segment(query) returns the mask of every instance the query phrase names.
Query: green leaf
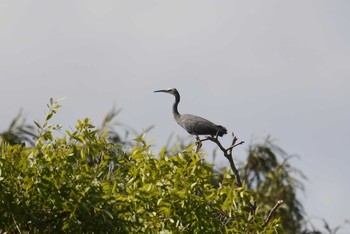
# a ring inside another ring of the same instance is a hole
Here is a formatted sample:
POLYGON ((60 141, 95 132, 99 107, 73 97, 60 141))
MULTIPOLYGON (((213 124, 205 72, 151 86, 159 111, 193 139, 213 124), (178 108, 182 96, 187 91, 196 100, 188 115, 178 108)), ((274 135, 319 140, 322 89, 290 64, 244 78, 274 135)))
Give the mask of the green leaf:
POLYGON ((36 121, 34 120, 35 125, 40 129, 42 128, 38 121, 36 121))

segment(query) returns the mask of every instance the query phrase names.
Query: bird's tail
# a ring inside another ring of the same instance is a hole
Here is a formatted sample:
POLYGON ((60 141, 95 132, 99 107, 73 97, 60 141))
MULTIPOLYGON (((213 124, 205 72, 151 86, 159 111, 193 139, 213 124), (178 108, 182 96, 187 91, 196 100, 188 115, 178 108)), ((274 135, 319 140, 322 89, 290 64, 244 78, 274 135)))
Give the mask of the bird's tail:
POLYGON ((223 135, 227 134, 227 129, 224 127, 220 125, 217 125, 218 129, 217 132, 218 130, 218 136, 222 137, 223 135))

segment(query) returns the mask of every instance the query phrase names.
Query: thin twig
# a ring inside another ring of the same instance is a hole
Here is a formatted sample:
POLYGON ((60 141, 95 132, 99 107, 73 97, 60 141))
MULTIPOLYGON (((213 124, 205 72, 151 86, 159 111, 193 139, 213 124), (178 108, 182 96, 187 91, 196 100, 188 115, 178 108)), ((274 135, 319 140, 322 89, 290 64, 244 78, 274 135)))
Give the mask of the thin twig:
POLYGON ((23 234, 22 233, 14 217, 13 213, 11 213, 12 218, 17 230, 19 234, 23 234))
POLYGON ((265 227, 269 222, 273 214, 277 209, 280 205, 282 205, 284 201, 283 200, 279 200, 275 205, 270 211, 267 217, 262 226, 265 227))

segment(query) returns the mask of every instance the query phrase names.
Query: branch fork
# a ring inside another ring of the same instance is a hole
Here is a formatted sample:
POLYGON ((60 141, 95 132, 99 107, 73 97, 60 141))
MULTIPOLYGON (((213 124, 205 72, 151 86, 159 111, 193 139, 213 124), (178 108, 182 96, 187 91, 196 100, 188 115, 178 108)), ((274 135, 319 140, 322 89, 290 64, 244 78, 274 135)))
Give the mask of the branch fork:
MULTIPOLYGON (((197 135, 196 138, 196 142, 195 142, 197 147, 196 152, 198 152, 202 146, 202 142, 205 141, 209 140, 217 144, 217 145, 224 154, 224 155, 229 161, 232 170, 236 178, 236 182, 239 187, 242 187, 242 182, 238 171, 234 163, 232 153, 233 148, 244 143, 244 141, 241 141, 237 143, 238 139, 232 132, 232 136, 233 138, 231 144, 228 148, 224 148, 218 138, 218 133, 214 136, 206 136, 206 138, 202 139, 200 139, 197 135)), ((275 205, 270 211, 267 216, 262 226, 263 227, 267 226, 276 210, 285 202, 282 200, 278 200, 275 205)), ((252 204, 248 201, 249 202, 252 209, 252 212, 255 212, 256 207, 256 203, 252 204)))
POLYGON ((232 133, 232 137, 233 137, 231 145, 227 148, 224 148, 218 138, 218 133, 214 136, 207 136, 206 138, 202 139, 200 139, 197 135, 196 138, 196 145, 197 147, 196 152, 198 152, 202 145, 202 142, 205 141, 209 140, 217 144, 217 145, 224 154, 225 157, 229 160, 230 166, 234 174, 235 174, 236 180, 237 185, 240 187, 242 186, 242 183, 238 170, 235 165, 233 160, 232 151, 235 147, 244 143, 244 141, 241 141, 237 143, 238 139, 234 134, 235 133, 232 133))

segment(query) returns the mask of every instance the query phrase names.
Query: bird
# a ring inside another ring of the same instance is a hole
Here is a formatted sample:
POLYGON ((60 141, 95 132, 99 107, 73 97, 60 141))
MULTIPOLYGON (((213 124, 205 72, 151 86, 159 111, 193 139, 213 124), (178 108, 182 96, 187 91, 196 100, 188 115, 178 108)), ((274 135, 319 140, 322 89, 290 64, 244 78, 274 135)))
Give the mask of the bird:
POLYGON ((176 88, 172 88, 165 90, 157 90, 153 92, 162 92, 171 94, 175 96, 175 101, 173 105, 173 115, 176 122, 190 134, 196 136, 196 139, 199 139, 199 135, 205 135, 213 137, 218 137, 218 136, 222 137, 223 135, 227 134, 227 129, 220 125, 215 124, 207 119, 194 115, 189 114, 185 114, 181 115, 178 111, 178 105, 180 101, 180 94, 176 88))

